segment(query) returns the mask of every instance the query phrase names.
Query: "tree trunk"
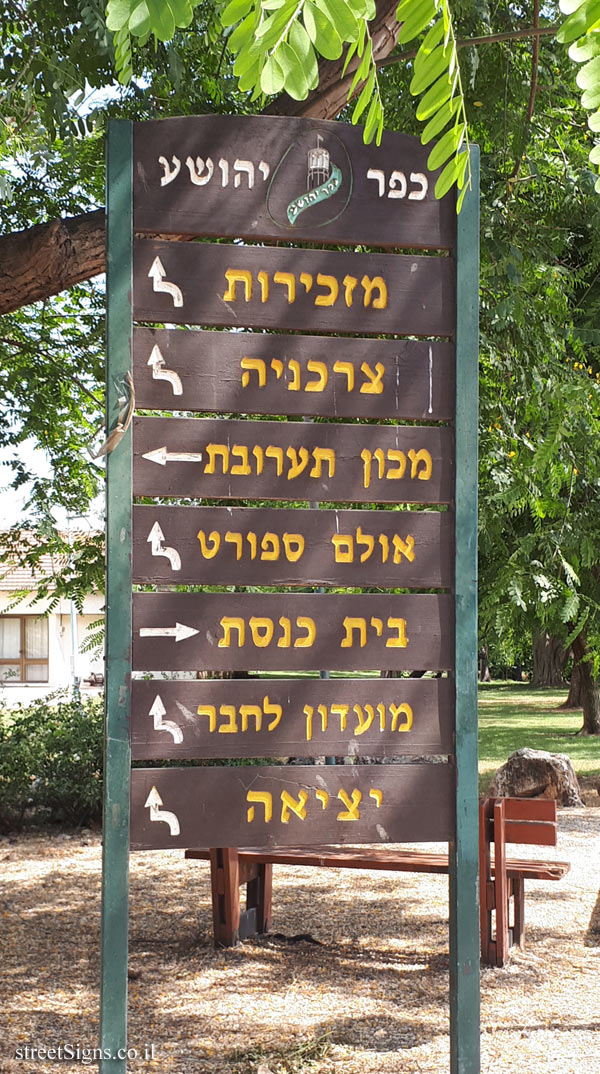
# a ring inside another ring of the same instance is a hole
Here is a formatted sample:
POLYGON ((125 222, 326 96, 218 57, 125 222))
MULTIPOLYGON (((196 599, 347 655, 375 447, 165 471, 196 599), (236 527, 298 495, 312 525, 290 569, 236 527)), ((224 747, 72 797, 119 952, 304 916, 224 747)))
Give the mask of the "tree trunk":
POLYGON ((573 663, 569 691, 568 696, 564 703, 558 707, 562 710, 576 709, 582 707, 582 694, 581 669, 578 664, 573 663))
MULTIPOLYGON (((15 233, 0 237, 0 269, 0 314, 8 313, 21 307, 46 298, 105 271, 105 215, 102 209, 67 219, 56 220, 15 233)), ((270 104, 266 111, 270 114, 310 117, 320 119, 334 119, 345 104, 348 90, 357 62, 355 57, 349 66, 345 78, 340 78, 344 60, 343 55, 338 61, 322 61, 319 66, 320 84, 304 101, 296 101, 283 95, 270 104)), ((397 0, 378 0, 376 17, 370 25, 374 59, 380 60, 389 55, 395 46, 400 27, 395 14, 397 0)))
POLYGON ((561 641, 557 638, 550 635, 545 631, 534 636, 533 643, 533 671, 532 686, 562 686, 564 682, 564 670, 567 654, 561 641))
POLYGON ((583 630, 574 640, 572 644, 573 660, 579 666, 581 677, 581 694, 583 713, 583 725, 580 730, 580 734, 600 735, 600 695, 597 683, 594 678, 591 660, 585 658, 589 655, 585 633, 583 630))

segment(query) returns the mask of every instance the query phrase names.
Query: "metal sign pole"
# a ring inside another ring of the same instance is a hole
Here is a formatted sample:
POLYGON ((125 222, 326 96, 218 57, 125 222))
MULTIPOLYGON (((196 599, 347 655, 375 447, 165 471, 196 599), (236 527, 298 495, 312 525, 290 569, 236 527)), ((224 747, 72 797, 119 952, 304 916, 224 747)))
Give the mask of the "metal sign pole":
POLYGON ((466 196, 458 220, 457 246, 456 399, 455 593, 456 807, 456 839, 450 846, 450 992, 451 1074, 478 1074, 480 1067, 480 972, 478 886, 478 753, 477 730, 477 458, 479 223, 479 149, 474 145, 471 149, 472 186, 466 196))
POLYGON ((128 392, 131 363, 132 314, 132 124, 128 121, 110 121, 108 137, 107 172, 107 453, 106 698, 103 828, 101 1013, 100 1018, 101 1074, 123 1074, 126 1070, 129 867, 129 802, 131 758, 129 738, 131 663, 131 565, 132 451, 130 430, 118 439, 119 411, 128 392))

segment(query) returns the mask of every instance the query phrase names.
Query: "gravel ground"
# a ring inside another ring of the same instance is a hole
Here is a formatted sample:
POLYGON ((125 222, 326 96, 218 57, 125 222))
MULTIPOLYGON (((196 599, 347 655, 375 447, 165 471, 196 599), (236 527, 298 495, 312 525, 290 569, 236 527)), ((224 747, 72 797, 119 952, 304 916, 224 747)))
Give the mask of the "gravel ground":
MULTIPOLYGON (((129 1044, 141 1053, 128 1067, 132 1072, 156 1071, 189 1074, 442 1074, 449 1069, 447 877, 275 867, 273 931, 289 937, 308 932, 315 942, 267 938, 230 950, 213 950, 208 863, 184 861, 182 851, 133 854, 131 879, 129 1044)), ((29 833, 0 840, 0 913, 4 924, 0 973, 0 1072, 79 1072, 91 1063, 90 1052, 80 1052, 80 1061, 25 1059, 25 1047, 93 1049, 97 1045, 100 899, 100 841, 98 833, 29 833)), ((515 950, 506 969, 482 969, 482 1073, 492 1074, 600 1074, 600 806, 596 794, 586 809, 560 810, 559 846, 554 856, 571 861, 571 872, 561 883, 526 882, 527 941, 525 951, 515 950)))

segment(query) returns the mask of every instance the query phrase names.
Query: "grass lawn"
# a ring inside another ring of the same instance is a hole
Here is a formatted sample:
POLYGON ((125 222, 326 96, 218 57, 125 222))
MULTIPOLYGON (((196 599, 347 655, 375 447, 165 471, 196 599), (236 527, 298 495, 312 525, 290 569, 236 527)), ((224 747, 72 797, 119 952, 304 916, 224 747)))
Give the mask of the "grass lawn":
POLYGON ((532 688, 528 683, 508 682, 495 682, 479 685, 479 748, 480 752, 479 771, 480 793, 485 792, 494 773, 507 759, 511 753, 523 747, 568 754, 578 777, 600 774, 600 739, 596 736, 579 736, 575 733, 582 727, 582 710, 562 711, 558 708, 566 699, 568 688, 532 688))

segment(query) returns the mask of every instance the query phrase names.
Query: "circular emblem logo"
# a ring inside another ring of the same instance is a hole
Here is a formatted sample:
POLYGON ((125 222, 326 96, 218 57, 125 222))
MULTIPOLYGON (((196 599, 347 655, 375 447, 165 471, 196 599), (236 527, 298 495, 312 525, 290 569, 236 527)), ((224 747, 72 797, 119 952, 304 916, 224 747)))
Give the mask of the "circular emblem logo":
POLYGON ((337 219, 346 209, 352 193, 352 170, 349 155, 341 140, 327 130, 319 130, 314 128, 293 142, 285 152, 274 171, 268 188, 266 200, 267 211, 275 224, 289 232, 304 224, 313 228, 324 227, 337 219))

